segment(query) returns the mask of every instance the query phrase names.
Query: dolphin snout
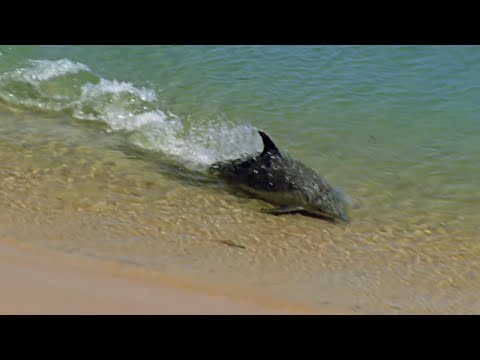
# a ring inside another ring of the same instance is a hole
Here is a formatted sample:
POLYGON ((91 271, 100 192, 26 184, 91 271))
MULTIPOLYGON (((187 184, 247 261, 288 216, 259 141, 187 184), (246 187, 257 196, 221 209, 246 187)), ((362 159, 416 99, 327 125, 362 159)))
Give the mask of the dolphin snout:
POLYGON ((346 223, 350 223, 351 221, 349 217, 345 214, 342 214, 339 216, 340 220, 341 220, 346 223))

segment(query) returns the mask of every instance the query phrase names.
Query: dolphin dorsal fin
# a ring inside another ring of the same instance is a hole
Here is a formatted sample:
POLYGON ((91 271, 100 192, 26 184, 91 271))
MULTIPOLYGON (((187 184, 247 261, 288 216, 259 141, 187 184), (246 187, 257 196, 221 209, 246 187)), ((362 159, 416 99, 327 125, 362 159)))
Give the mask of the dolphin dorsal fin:
POLYGON ((279 150, 278 149, 274 143, 267 134, 259 130, 258 132, 262 138, 264 147, 262 154, 262 155, 266 155, 264 154, 268 153, 271 155, 276 154, 280 154, 279 150))

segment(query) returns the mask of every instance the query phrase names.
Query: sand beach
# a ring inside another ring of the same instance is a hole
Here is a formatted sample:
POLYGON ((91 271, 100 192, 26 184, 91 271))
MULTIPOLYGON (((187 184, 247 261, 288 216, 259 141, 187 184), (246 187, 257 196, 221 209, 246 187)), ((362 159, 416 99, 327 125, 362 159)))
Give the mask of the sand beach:
POLYGON ((112 263, 103 262, 72 256, 68 256, 37 249, 28 245, 16 243, 10 240, 0 239, 0 315, 29 314, 37 315, 88 314, 134 314, 147 315, 151 314, 168 315, 220 315, 224 314, 243 315, 302 314, 317 313, 311 309, 305 309, 247 297, 231 296, 218 289, 210 289, 167 277, 112 263))

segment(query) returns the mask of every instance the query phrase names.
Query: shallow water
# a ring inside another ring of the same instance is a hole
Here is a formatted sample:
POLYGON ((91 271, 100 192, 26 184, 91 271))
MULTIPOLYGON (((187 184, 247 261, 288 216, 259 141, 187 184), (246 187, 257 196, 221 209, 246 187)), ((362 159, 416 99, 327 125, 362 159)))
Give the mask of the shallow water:
POLYGON ((480 262, 478 173, 480 124, 476 118, 480 51, 479 47, 186 47, 127 47, 0 47, 0 200, 2 227, 12 237, 71 252, 131 263, 153 269, 195 276, 212 283, 245 286, 300 304, 341 306, 362 313, 479 313, 480 262), (264 129, 280 147, 310 166, 354 199, 350 225, 339 225, 300 215, 274 216, 259 212, 267 204, 231 191, 225 185, 205 177, 202 172, 212 162, 259 151, 262 144, 254 128, 264 129))

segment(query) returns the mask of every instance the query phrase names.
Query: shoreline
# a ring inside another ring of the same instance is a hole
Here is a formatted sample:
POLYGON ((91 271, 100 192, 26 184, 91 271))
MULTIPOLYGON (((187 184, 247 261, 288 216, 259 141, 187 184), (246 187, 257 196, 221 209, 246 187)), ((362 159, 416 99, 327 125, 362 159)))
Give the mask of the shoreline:
POLYGON ((166 275, 115 263, 55 252, 47 249, 40 249, 29 244, 20 243, 1 237, 0 242, 0 292, 4 295, 0 297, 0 315, 29 314, 179 314, 293 314, 334 314, 331 310, 320 311, 256 298, 237 294, 228 294, 220 289, 208 289, 207 287, 172 278, 166 275))

